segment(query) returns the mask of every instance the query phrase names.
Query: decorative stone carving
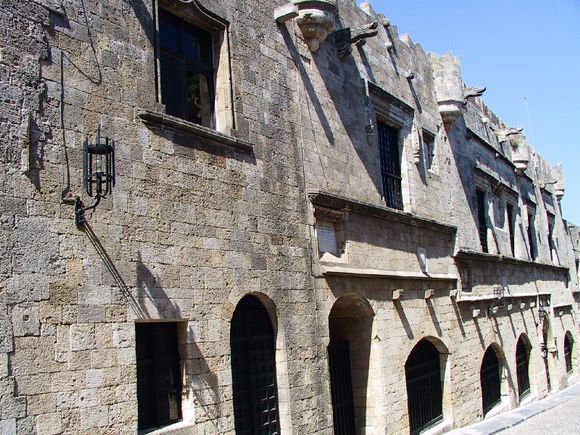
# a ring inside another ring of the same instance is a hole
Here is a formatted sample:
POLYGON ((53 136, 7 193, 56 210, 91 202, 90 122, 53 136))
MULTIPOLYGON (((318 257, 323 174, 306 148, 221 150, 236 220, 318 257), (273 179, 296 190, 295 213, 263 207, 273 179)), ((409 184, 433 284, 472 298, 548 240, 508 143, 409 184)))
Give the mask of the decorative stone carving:
POLYGON ((300 13, 296 19, 305 41, 310 51, 314 52, 317 51, 320 45, 334 29, 336 14, 336 0, 293 0, 293 3, 297 5, 300 13))
POLYGON ((335 44, 338 58, 342 58, 351 53, 351 45, 355 44, 360 47, 366 44, 366 38, 372 37, 378 35, 378 22, 376 21, 365 26, 358 28, 349 28, 341 29, 335 32, 335 44))
POLYGON ((444 123, 451 125, 460 114, 465 101, 464 89, 465 89, 461 75, 459 60, 450 54, 440 56, 433 54, 429 55, 433 68, 433 72, 435 87, 439 110, 444 123))
POLYGON ((479 88, 473 87, 465 87, 463 94, 465 102, 466 103, 468 98, 473 97, 480 97, 486 91, 486 87, 479 88))
POLYGON ((510 129, 506 135, 508 139, 513 151, 512 156, 512 161, 515 166, 515 172, 519 175, 523 174, 527 168, 530 160, 529 149, 525 141, 525 137, 521 132, 521 130, 515 129, 510 129))

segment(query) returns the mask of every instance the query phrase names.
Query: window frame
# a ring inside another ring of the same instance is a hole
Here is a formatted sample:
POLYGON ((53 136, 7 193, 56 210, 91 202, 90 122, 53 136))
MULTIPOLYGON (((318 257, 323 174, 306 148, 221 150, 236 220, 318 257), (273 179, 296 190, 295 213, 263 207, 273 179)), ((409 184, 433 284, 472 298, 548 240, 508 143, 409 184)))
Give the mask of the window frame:
POLYGON ((396 128, 381 119, 377 119, 377 144, 379 149, 380 169, 381 177, 382 197, 388 207, 399 210, 404 210, 402 187, 402 171, 400 141, 400 129, 396 128), (387 135, 391 136, 385 142, 381 142, 381 138, 387 135), (382 134, 381 129, 386 129, 387 133, 382 134))
POLYGON ((166 114, 162 116, 190 126, 190 129, 209 132, 214 131, 235 137, 236 127, 234 100, 229 35, 229 21, 206 9, 196 0, 186 2, 181 0, 159 0, 157 6, 156 29, 156 49, 155 58, 157 102, 164 107, 162 91, 161 62, 160 15, 167 14, 182 20, 191 26, 211 35, 211 47, 213 74, 213 79, 211 85, 213 89, 213 97, 211 101, 211 117, 212 121, 209 127, 189 120, 184 117, 171 115, 164 109, 166 114))

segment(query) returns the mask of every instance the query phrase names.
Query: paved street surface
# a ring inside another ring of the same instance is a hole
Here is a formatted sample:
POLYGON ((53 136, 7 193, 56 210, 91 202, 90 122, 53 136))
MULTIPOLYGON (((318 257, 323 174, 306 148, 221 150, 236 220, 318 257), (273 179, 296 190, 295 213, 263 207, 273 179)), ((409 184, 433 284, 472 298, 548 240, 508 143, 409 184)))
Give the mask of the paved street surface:
POLYGON ((460 435, 474 435, 493 434, 497 433, 503 435, 525 435, 536 434, 549 435, 580 434, 580 383, 576 383, 571 387, 551 395, 546 398, 498 415, 477 424, 452 431, 447 434, 460 435))

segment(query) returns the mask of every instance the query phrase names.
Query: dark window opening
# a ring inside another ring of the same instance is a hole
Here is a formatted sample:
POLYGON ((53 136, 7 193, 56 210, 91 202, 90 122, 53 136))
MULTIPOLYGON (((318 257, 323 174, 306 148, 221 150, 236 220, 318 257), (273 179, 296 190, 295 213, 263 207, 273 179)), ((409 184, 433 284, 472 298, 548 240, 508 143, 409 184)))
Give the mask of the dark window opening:
POLYGON ((181 399, 182 389, 180 359, 178 347, 178 341, 177 323, 136 323, 137 386, 138 406, 138 426, 139 430, 154 428, 170 424, 181 420, 181 399))
POLYGON ((534 216, 532 213, 528 213, 528 229, 527 227, 528 239, 529 244, 530 258, 531 260, 535 260, 536 258, 535 235, 534 224, 534 216))
POLYGON ((208 127, 213 127, 213 120, 215 93, 214 89, 215 71, 213 65, 213 46, 211 34, 190 24, 187 21, 160 10, 159 23, 160 61, 160 76, 162 100, 168 114, 208 127))
POLYGON ((383 195, 387 206, 396 209, 403 210, 401 186, 401 170, 399 153, 398 130, 378 121, 378 140, 380 155, 381 172, 383 195))
POLYGON ((518 388, 518 392, 520 399, 530 392, 529 371, 529 354, 528 349, 525 342, 522 336, 518 341, 516 348, 516 369, 518 388))
POLYGON ((492 347, 488 347, 484 355, 480 371, 480 378, 482 394, 482 401, 483 413, 485 414, 497 404, 501 401, 501 386, 500 367, 499 360, 495 351, 492 347))
POLYGON ((275 355, 275 342, 274 333, 269 315, 260 301, 252 296, 245 296, 239 303, 233 315, 231 323, 231 357, 235 427, 237 435, 266 434, 271 435, 280 433, 276 376, 275 355))
POLYGON ((515 256, 515 223, 514 206, 508 203, 506 207, 507 212, 508 226, 510 244, 512 256, 515 256))
POLYGON ((488 252, 487 231, 486 206, 486 196, 484 191, 478 189, 476 190, 477 210, 478 216, 479 234, 479 238, 480 242, 483 252, 488 252))
POLYGON ((440 362, 440 355, 436 348, 428 340, 421 340, 412 351, 406 362, 405 367, 408 407, 410 427, 411 434, 416 434, 425 429, 434 425, 443 419, 442 406, 442 386, 440 362))
POLYGON ((573 369, 572 358, 573 344, 573 340, 571 337, 569 332, 565 334, 564 343, 564 351, 566 371, 568 373, 572 373, 573 369))

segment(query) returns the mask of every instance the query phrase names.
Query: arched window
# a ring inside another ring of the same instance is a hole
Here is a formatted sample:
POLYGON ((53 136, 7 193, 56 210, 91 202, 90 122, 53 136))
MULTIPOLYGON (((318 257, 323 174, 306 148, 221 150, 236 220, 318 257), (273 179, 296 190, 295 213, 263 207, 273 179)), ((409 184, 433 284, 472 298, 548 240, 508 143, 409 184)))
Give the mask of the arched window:
POLYGON ((530 392, 529 369, 529 353, 528 346, 525 340, 523 334, 519 339, 516 348, 516 369, 518 388, 518 393, 520 398, 524 396, 530 392))
POLYGON ((572 356, 573 346, 574 342, 570 332, 565 333, 564 344, 564 354, 565 358, 566 370, 567 373, 571 373, 573 371, 572 356))
POLYGON ((501 388, 500 365, 498 357, 494 349, 490 346, 486 351, 483 358, 480 370, 480 378, 482 394, 482 405, 484 414, 488 412, 488 411, 501 401, 501 388))
POLYGON ((406 362, 405 367, 408 407, 411 434, 415 434, 428 427, 433 425, 442 420, 443 416, 442 409, 442 385, 440 361, 440 354, 433 344, 424 338, 414 347, 406 362))
POLYGON ((233 393, 236 434, 276 434, 280 433, 279 424, 279 419, 275 361, 275 339, 271 321, 267 311, 260 301, 254 296, 245 296, 238 304, 232 318, 231 325, 231 348, 233 393))

